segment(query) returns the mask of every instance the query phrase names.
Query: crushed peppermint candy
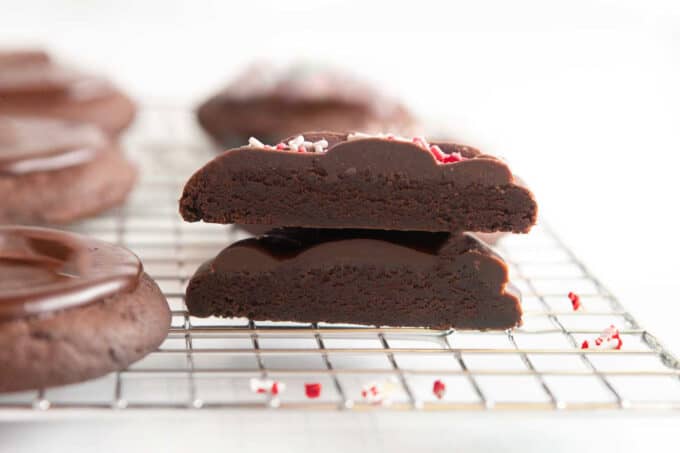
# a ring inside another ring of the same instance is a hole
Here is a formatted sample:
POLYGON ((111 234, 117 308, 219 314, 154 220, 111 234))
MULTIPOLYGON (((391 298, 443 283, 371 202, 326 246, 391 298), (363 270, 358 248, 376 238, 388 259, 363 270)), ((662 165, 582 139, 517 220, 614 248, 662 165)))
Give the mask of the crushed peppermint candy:
POLYGON ((362 398, 370 404, 387 406, 392 404, 392 395, 398 390, 398 384, 395 378, 382 382, 372 382, 363 386, 361 393, 362 398))
POLYGON ((446 386, 444 382, 438 379, 434 381, 432 390, 434 395, 439 399, 443 398, 446 392, 446 386))
POLYGON ((307 398, 314 399, 319 397, 321 393, 322 387, 320 383, 316 382, 314 383, 306 383, 304 384, 305 390, 305 394, 307 398))
POLYGON ((620 350, 622 346, 622 340, 620 337, 619 330, 613 325, 611 325, 601 333, 599 337, 592 341, 585 340, 581 345, 581 349, 589 349, 612 350, 620 350))
POLYGON ((348 134, 347 140, 349 141, 372 138, 379 138, 388 140, 415 144, 422 149, 430 152, 438 163, 444 164, 453 163, 465 160, 465 158, 459 152, 453 152, 449 154, 444 153, 438 145, 430 145, 424 137, 415 137, 411 139, 391 134, 368 134, 357 132, 348 134))
POLYGON ((279 143, 274 146, 265 144, 256 138, 251 136, 248 141, 248 146, 251 148, 281 151, 306 152, 322 153, 326 151, 329 144, 327 140, 323 139, 313 142, 305 140, 304 136, 300 135, 286 143, 282 142, 279 143))
MULTIPOLYGON (((379 138, 391 141, 395 141, 415 144, 422 149, 430 152, 437 162, 441 164, 446 164, 459 162, 466 159, 461 153, 453 152, 448 154, 443 152, 439 145, 430 145, 424 137, 415 137, 411 139, 391 134, 369 134, 356 132, 348 134, 347 141, 351 141, 372 138, 379 138)), ((272 146, 265 144, 256 138, 251 136, 248 141, 248 146, 251 148, 269 150, 299 152, 323 153, 327 151, 329 144, 327 140, 323 139, 314 142, 306 140, 303 135, 299 135, 286 143, 282 142, 272 146)))
POLYGON ((250 147, 259 148, 264 148, 265 146, 265 144, 260 141, 256 138, 254 137, 250 137, 248 141, 248 143, 250 147))
POLYGON ((269 394, 275 397, 277 396, 285 390, 285 384, 279 381, 274 380, 270 379, 266 379, 252 378, 250 381, 250 387, 252 392, 260 394, 269 394))
POLYGON ((579 296, 573 292, 569 292, 568 294, 568 298, 569 298, 572 304, 573 311, 581 311, 583 308, 579 296))

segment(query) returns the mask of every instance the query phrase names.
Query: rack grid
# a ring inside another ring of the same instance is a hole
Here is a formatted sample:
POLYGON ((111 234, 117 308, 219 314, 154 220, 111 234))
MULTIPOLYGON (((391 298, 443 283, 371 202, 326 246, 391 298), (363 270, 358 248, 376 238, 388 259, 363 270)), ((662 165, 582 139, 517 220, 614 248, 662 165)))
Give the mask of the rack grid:
POLYGON ((147 272, 157 281, 167 298, 174 317, 167 338, 158 350, 124 370, 85 383, 38 391, 0 395, 0 415, 16 413, 55 413, 83 410, 128 412, 143 409, 240 409, 393 410, 632 410, 641 409, 680 411, 680 363, 649 333, 585 267, 543 221, 528 235, 505 237, 497 247, 508 263, 512 281, 523 293, 524 326, 505 332, 479 332, 344 325, 259 322, 246 319, 195 318, 188 315, 183 299, 185 285, 199 264, 242 235, 237 229, 218 225, 183 223, 177 212, 177 199, 188 174, 210 158, 212 148, 195 128, 192 113, 182 108, 160 107, 143 110, 125 145, 131 156, 140 164, 141 181, 127 204, 97 218, 80 223, 71 229, 127 246, 141 256, 147 272), (610 324, 618 327, 623 343, 622 350, 581 350, 581 341, 597 337, 610 324), (390 384, 391 394, 383 405, 363 400, 361 388, 371 382, 390 384), (251 378, 267 378, 286 383, 286 391, 278 396, 254 393, 250 388, 251 378), (304 383, 321 383, 321 397, 312 400, 305 395, 304 383), (585 310, 574 313, 567 295, 571 291, 579 294, 585 310), (439 400, 431 389, 435 379, 446 384, 446 394, 439 400))

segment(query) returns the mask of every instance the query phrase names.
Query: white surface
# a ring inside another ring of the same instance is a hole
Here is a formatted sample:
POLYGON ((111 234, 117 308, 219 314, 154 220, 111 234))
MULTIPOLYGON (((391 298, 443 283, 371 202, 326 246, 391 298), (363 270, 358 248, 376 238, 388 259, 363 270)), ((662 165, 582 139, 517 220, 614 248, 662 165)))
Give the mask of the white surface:
MULTIPOLYGON (((678 252, 677 188, 680 141, 680 3, 673 1, 630 1, 576 0, 558 3, 535 0, 459 2, 353 2, 337 0, 244 2, 112 1, 61 1, 0 0, 0 44, 44 44, 79 64, 106 72, 140 96, 194 103, 255 57, 273 57, 280 61, 305 57, 347 65, 404 97, 420 113, 452 129, 461 140, 507 157, 537 193, 542 211, 572 247, 644 324, 675 352, 680 354, 678 252)), ((490 448, 496 442, 472 429, 463 439, 460 446, 490 448)), ((535 445, 560 446, 552 431, 537 422, 527 431, 542 432, 535 445)), ((14 439, 26 430, 12 428, 14 439)), ((378 426, 373 418, 361 426, 378 426)), ((564 436, 576 435, 565 429, 564 436)))
POLYGON ((289 412, 283 417, 268 413, 237 412, 208 414, 189 413, 180 418, 165 415, 156 418, 157 423, 149 423, 142 414, 124 421, 112 417, 106 424, 80 419, 51 423, 28 424, 21 422, 0 426, 1 450, 14 453, 98 451, 115 452, 211 453, 224 451, 247 452, 369 452, 373 453, 426 452, 520 452, 524 453, 567 452, 674 452, 678 450, 673 435, 678 420, 654 416, 627 416, 605 412, 598 415, 553 414, 550 418, 540 414, 518 414, 513 412, 497 414, 480 413, 426 414, 410 415, 397 413, 363 414, 324 414, 289 412))
POLYGON ((45 453, 69 451, 146 452, 157 451, 167 453, 182 452, 211 451, 339 452, 356 451, 376 453, 421 452, 539 452, 675 452, 677 447, 671 435, 677 425, 677 420, 653 416, 629 417, 604 412, 599 416, 559 414, 549 418, 535 414, 518 417, 516 413, 496 414, 451 414, 446 418, 433 413, 410 418, 412 423, 404 425, 402 414, 338 414, 320 416, 316 414, 288 413, 286 419, 260 413, 215 414, 200 416, 188 414, 180 419, 167 416, 161 417, 163 424, 143 423, 143 416, 122 422, 113 420, 107 424, 81 420, 31 426, 20 422, 0 427, 4 451, 19 453, 39 451, 45 453), (41 430, 41 443, 27 441, 36 426, 41 430))

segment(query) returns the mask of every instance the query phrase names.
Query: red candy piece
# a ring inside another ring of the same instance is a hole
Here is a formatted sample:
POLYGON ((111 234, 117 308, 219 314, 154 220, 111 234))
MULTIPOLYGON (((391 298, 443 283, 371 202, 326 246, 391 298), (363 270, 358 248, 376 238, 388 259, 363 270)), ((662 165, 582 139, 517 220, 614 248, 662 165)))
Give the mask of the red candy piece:
POLYGON ((440 380, 435 380, 433 384, 433 388, 432 390, 435 396, 439 399, 443 398, 443 397, 446 392, 446 385, 440 380))
POLYGON ((458 162, 463 160, 462 154, 458 153, 452 153, 445 156, 442 161, 444 163, 453 163, 458 162))
POLYGON ((463 156, 459 153, 445 154, 438 145, 430 145, 429 150, 438 162, 446 164, 447 163, 453 163, 458 162, 463 160, 463 156))
POLYGON ((283 143, 278 143, 276 146, 276 150, 283 150, 287 149, 287 146, 283 143))
POLYGON ((297 151, 300 153, 302 153, 306 152, 306 149, 304 145, 301 145, 299 146, 297 151))
POLYGON ((304 384, 305 388, 305 393, 308 398, 313 399, 317 398, 320 396, 322 387, 320 383, 306 383, 304 384))
POLYGON ((446 156, 437 145, 431 145, 429 149, 430 151, 438 162, 444 162, 444 160, 446 156))
POLYGON ((580 297, 576 294, 572 292, 568 292, 568 297, 571 301, 573 309, 573 311, 578 311, 582 306, 580 301, 580 297))
POLYGON ((373 383, 363 387, 361 394, 364 399, 374 400, 377 401, 381 395, 380 396, 381 392, 377 384, 373 383))

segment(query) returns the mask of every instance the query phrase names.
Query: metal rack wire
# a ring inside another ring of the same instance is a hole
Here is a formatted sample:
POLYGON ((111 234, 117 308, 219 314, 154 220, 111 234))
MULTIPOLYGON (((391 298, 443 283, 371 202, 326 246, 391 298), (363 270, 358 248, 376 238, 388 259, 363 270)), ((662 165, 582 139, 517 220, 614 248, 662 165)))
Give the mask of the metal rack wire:
POLYGON ((142 170, 141 182, 128 203, 108 214, 79 224, 72 229, 129 247, 141 257, 149 274, 159 283, 173 311, 173 321, 166 341, 157 351, 127 369, 89 382, 53 389, 0 396, 0 413, 21 412, 62 413, 67 410, 129 411, 143 409, 176 409, 281 408, 343 410, 550 410, 639 409, 680 410, 680 364, 648 331, 644 330, 545 224, 539 225, 529 235, 505 238, 498 247, 510 266, 512 281, 523 291, 524 327, 512 331, 479 333, 408 328, 382 328, 342 325, 255 322, 245 319, 192 318, 183 303, 184 287, 197 266, 240 235, 235 229, 216 225, 182 223, 175 203, 188 174, 211 156, 210 147, 195 129, 191 113, 183 109, 160 108, 143 111, 126 145, 142 170), (580 341, 594 338, 611 323, 619 328, 623 344, 622 350, 581 350, 580 341), (362 386, 369 382, 391 382, 394 389, 388 404, 375 405, 361 398, 362 386), (287 390, 278 397, 251 392, 249 379, 265 377, 287 383, 287 390), (579 293, 586 311, 573 312, 567 294, 570 290, 579 293), (312 400, 304 394, 304 383, 321 383, 321 397, 312 400), (445 383, 447 392, 441 400, 432 393, 432 383, 437 379, 445 383))

